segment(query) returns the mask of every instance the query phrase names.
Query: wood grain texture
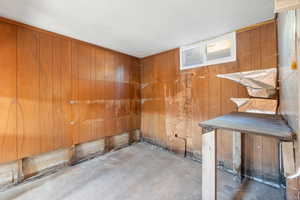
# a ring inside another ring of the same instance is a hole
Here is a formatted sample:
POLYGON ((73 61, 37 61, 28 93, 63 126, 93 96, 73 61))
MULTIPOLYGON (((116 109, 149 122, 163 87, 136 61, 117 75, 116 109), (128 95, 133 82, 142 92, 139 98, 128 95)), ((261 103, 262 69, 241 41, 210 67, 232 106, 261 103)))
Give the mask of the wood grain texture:
POLYGON ((40 133, 42 133, 42 137, 40 139, 40 145, 41 149, 40 152, 45 152, 50 151, 54 149, 53 142, 54 142, 53 137, 53 133, 55 133, 55 130, 53 130, 53 124, 55 119, 53 116, 54 106, 52 101, 54 89, 53 86, 57 80, 54 80, 54 76, 55 72, 53 69, 54 68, 53 61, 53 44, 52 37, 49 35, 39 33, 39 46, 40 44, 39 53, 39 74, 38 78, 40 79, 39 88, 39 117, 40 133))
POLYGON ((74 140, 75 144, 94 140, 98 138, 115 135, 140 128, 140 78, 140 67, 139 60, 116 52, 95 47, 79 42, 72 42, 73 99, 76 103, 73 106, 73 118, 74 140))
MULTIPOLYGON (((197 68, 181 71, 179 71, 179 64, 178 49, 176 49, 141 59, 142 73, 141 79, 142 83, 142 133, 145 138, 157 144, 171 149, 171 144, 168 143, 169 138, 166 133, 166 124, 167 118, 178 118, 178 114, 176 106, 170 110, 166 106, 166 100, 175 102, 189 99, 186 92, 190 89, 177 90, 175 83, 180 81, 180 77, 188 76, 187 81, 191 82, 191 87, 192 99, 190 103, 192 108, 186 116, 185 121, 191 121, 185 131, 182 133, 187 141, 187 147, 186 151, 191 153, 196 156, 201 157, 201 136, 199 136, 201 129, 198 125, 198 123, 212 118, 238 110, 230 99, 232 97, 248 97, 246 88, 228 80, 220 79, 215 77, 216 74, 228 73, 258 69, 277 67, 277 51, 276 22, 274 20, 253 26, 237 31, 237 61, 235 62, 197 68), (189 113, 192 117, 192 120, 189 119, 189 113)), ((275 182, 278 178, 278 168, 276 139, 257 136, 246 136, 242 134, 244 165, 245 172, 249 175, 256 176, 262 179, 275 182)), ((232 168, 232 134, 228 134, 228 131, 219 131, 218 144, 220 147, 218 151, 218 159, 225 168, 232 168)))
MULTIPOLYGON (((236 111, 237 109, 233 102, 230 99, 230 98, 238 95, 238 86, 240 85, 232 81, 224 79, 221 79, 221 113, 222 115, 227 114, 233 111, 236 111)), ((233 151, 232 147, 234 139, 232 134, 228 134, 228 130, 219 130, 220 134, 219 137, 221 137, 222 145, 222 150, 219 155, 219 159, 223 161, 224 167, 231 169, 233 166, 231 165, 234 163, 230 161, 233 160, 233 151)), ((234 63, 229 63, 225 65, 221 66, 220 71, 223 73, 230 73, 237 72, 238 70, 238 66, 236 62, 234 63)))
POLYGON ((16 101, 17 89, 16 85, 17 61, 16 57, 17 49, 17 37, 16 39, 17 30, 16 26, 0 22, 0 67, 1 71, 0 76, 0 86, 1 84, 0 93, 0 107, 1 111, 0 116, 0 163, 12 161, 17 159, 17 141, 16 118, 16 101))
POLYGON ((52 102, 53 104, 53 139, 54 143, 53 148, 57 149, 70 146, 73 144, 72 131, 71 127, 70 122, 72 118, 71 106, 70 102, 72 93, 72 78, 71 55, 71 42, 70 40, 54 37, 52 38, 53 46, 53 86, 52 84, 53 90, 52 102))
POLYGON ((76 134, 74 137, 75 144, 76 144, 93 140, 97 138, 96 135, 94 125, 94 121, 93 102, 94 98, 93 93, 95 82, 95 59, 94 55, 95 51, 94 48, 86 44, 77 42, 73 42, 72 46, 73 50, 73 54, 72 55, 76 57, 73 61, 72 66, 74 73, 76 70, 77 74, 73 78, 77 83, 74 84, 77 86, 77 90, 78 97, 74 100, 79 103, 76 106, 76 112, 75 116, 77 116, 76 123, 77 128, 76 134))
POLYGON ((209 76, 208 67, 204 67, 202 68, 194 69, 193 72, 194 75, 192 81, 192 102, 193 110, 192 108, 193 125, 192 123, 193 128, 192 135, 190 139, 190 144, 188 144, 188 152, 192 152, 198 156, 202 155, 201 154, 201 148, 202 138, 200 134, 199 136, 199 131, 200 133, 202 129, 197 125, 200 121, 204 121, 208 119, 209 109, 209 86, 208 88, 209 82, 209 76))
POLYGON ((115 60, 116 56, 114 52, 110 51, 105 51, 104 57, 105 55, 104 72, 104 76, 105 80, 104 85, 104 90, 106 94, 104 98, 105 100, 105 118, 104 125, 105 135, 107 136, 111 136, 115 134, 116 130, 117 123, 116 114, 115 100, 116 92, 115 94, 116 78, 115 73, 117 61, 115 60))
POLYGON ((0 106, 3 111, 0 115, 0 163, 20 159, 66 147, 76 144, 118 134, 132 131, 140 128, 140 121, 141 112, 140 99, 141 95, 140 88, 140 60, 130 56, 46 31, 9 20, 0 17, 0 39, 1 43, 0 52, 0 67, 2 71, 0 83, 4 86, 0 90, 0 106))
POLYGON ((72 138, 69 121, 71 120, 71 106, 69 102, 71 98, 71 47, 69 40, 54 37, 48 34, 41 33, 39 34, 40 48, 40 56, 39 60, 40 66, 40 127, 43 134, 41 138, 41 152, 45 152, 69 146, 72 144, 72 138))
POLYGON ((23 158, 28 156, 35 155, 41 152, 41 135, 39 122, 40 118, 40 106, 39 102, 40 94, 40 90, 39 86, 40 82, 39 76, 40 72, 39 63, 39 35, 37 32, 33 31, 23 28, 18 28, 17 41, 18 39, 18 48, 17 57, 18 61, 17 72, 17 90, 18 108, 17 106, 18 113, 17 117, 18 139, 18 158, 23 158))
POLYGON ((104 98, 106 94, 104 89, 105 83, 105 65, 104 67, 105 59, 105 52, 104 50, 100 48, 96 48, 95 51, 95 92, 95 102, 93 105, 93 109, 96 113, 95 114, 95 119, 94 124, 95 132, 98 138, 102 138, 105 136, 104 125, 105 125, 104 121, 105 109, 105 105, 104 98))
MULTIPOLYGON (((263 45, 261 45, 261 50, 262 56, 261 63, 262 69, 267 68, 273 68, 278 66, 278 51, 277 42, 275 43, 273 42, 277 40, 277 28, 276 23, 267 24, 261 27, 261 41, 264 41, 263 45)), ((278 141, 275 139, 262 137, 262 153, 263 157, 267 156, 271 159, 262 159, 262 169, 263 179, 268 180, 273 180, 274 182, 274 177, 276 177, 278 172, 277 167, 278 169, 278 145, 278 141)), ((275 97, 275 99, 278 99, 278 93, 275 97)))
MULTIPOLYGON (((208 118, 211 119, 221 115, 221 79, 216 77, 219 72, 219 66, 217 65, 213 65, 208 67, 209 75, 209 85, 208 83, 209 88, 208 89, 209 93, 208 100, 209 101, 208 108, 209 112, 208 113, 208 118)), ((222 156, 223 149, 219 148, 217 150, 218 159, 223 162, 224 162, 222 156)), ((222 146, 222 137, 217 137, 217 146, 222 146)), ((216 130, 216 132, 223 132, 220 130, 216 130)))
POLYGON ((20 58, 18 64, 18 99, 19 103, 18 110, 18 136, 19 158, 23 158, 45 152, 51 151, 72 145, 72 134, 69 122, 71 118, 71 108, 69 102, 71 98, 71 50, 70 41, 63 39, 54 37, 48 34, 36 32, 22 28, 18 32, 18 58, 20 58))

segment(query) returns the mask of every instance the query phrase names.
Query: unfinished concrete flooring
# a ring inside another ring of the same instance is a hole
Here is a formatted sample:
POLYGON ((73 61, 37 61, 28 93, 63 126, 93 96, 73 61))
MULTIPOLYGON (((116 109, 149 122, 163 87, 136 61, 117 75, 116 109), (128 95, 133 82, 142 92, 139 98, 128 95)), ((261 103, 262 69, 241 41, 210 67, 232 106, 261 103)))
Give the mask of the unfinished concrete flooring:
MULTIPOLYGON (((13 199, 22 200, 99 200, 171 200, 201 200, 201 165, 196 162, 176 156, 171 153, 161 150, 151 145, 143 143, 139 143, 115 152, 112 152, 105 155, 69 168, 63 169, 56 173, 31 182, 24 183, 0 193, 0 200, 9 200, 13 199)), ((252 181, 245 181, 242 186, 234 182, 231 175, 223 172, 218 172, 219 183, 218 190, 218 200, 240 199, 247 200, 279 200, 283 199, 280 190, 252 181)))

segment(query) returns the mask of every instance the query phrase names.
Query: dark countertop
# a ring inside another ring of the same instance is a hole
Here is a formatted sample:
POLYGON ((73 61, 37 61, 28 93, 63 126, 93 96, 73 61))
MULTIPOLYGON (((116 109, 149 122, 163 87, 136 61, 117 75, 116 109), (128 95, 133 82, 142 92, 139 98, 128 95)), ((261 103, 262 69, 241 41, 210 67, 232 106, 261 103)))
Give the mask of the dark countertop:
POLYGON ((281 115, 260 114, 254 113, 234 112, 229 114, 222 116, 206 121, 199 123, 199 126, 203 128, 222 129, 236 131, 244 133, 252 134, 256 134, 260 135, 265 136, 275 137, 281 140, 290 141, 294 139, 295 135, 292 130, 287 124, 281 115))

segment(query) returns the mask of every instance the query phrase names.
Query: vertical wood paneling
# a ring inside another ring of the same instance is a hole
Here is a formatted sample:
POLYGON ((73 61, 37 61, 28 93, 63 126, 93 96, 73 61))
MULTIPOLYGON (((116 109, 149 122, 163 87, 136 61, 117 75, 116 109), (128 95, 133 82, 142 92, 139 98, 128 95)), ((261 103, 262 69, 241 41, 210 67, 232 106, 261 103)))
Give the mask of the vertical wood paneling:
POLYGON ((121 91, 123 76, 123 64, 125 60, 125 59, 122 55, 118 54, 116 54, 114 60, 115 61, 114 68, 114 79, 115 93, 114 97, 115 101, 115 107, 114 105, 115 111, 115 119, 116 127, 114 134, 118 134, 122 132, 123 121, 122 118, 122 110, 121 106, 122 104, 120 98, 121 100, 121 91))
POLYGON ((73 141, 72 136, 72 131, 70 122, 72 119, 71 106, 70 102, 72 98, 72 78, 71 55, 71 41, 69 40, 53 37, 53 74, 53 95, 52 99, 53 107, 53 131, 54 149, 66 147, 72 145, 73 141))
MULTIPOLYGON (((277 45, 278 44, 273 41, 277 41, 277 36, 276 23, 272 23, 261 27, 261 39, 264 43, 264 45, 261 45, 261 59, 262 57, 261 64, 262 68, 273 68, 278 66, 278 61, 277 57, 278 53, 277 45)), ((268 159, 262 159, 262 173, 264 177, 262 177, 266 180, 274 181, 274 177, 278 176, 278 169, 277 171, 278 165, 278 150, 277 145, 278 141, 276 139, 263 137, 262 140, 262 150, 263 158, 268 157, 270 158, 268 159)))
POLYGON ((138 59, 116 52, 65 37, 25 25, 10 25, 11 21, 5 22, 0 21, 0 67, 2 72, 0 76, 0 107, 2 111, 0 115, 0 163, 23 158, 84 142, 131 131, 140 128, 140 96, 140 63, 138 59))
POLYGON ((0 117, 0 163, 8 162, 17 159, 17 141, 16 118, 16 97, 17 93, 16 80, 17 48, 17 42, 16 38, 17 30, 16 26, 0 22, 0 68, 1 72, 0 75, 0 110, 1 108, 0 117))
POLYGON ((17 61, 18 59, 17 72, 17 84, 18 112, 17 117, 18 139, 18 158, 22 158, 40 153, 41 151, 41 135, 39 121, 40 118, 39 101, 40 96, 39 87, 40 82, 39 77, 40 72, 39 65, 39 35, 37 32, 27 29, 18 27, 17 42, 18 40, 17 61))
POLYGON ((78 105, 76 105, 77 110, 75 115, 78 115, 78 121, 76 121, 78 128, 77 134, 75 138, 75 144, 85 142, 92 140, 96 138, 93 126, 94 119, 93 118, 93 109, 92 111, 93 95, 94 75, 95 71, 94 62, 94 48, 88 45, 84 44, 80 42, 73 42, 73 48, 74 54, 72 55, 77 57, 73 60, 73 64, 74 72, 77 71, 78 73, 72 78, 77 79, 78 83, 74 83, 78 88, 78 94, 77 99, 78 105))
POLYGON ((71 107, 69 103, 71 96, 71 50, 70 42, 67 40, 56 38, 48 34, 35 32, 28 29, 19 28, 18 33, 18 122, 18 136, 19 158, 30 156, 72 145, 72 133, 70 128, 71 112, 71 107))
MULTIPOLYGON (((251 31, 246 31, 237 34, 237 60, 239 67, 239 71, 247 71, 252 70, 251 61, 251 39, 250 35, 251 31)), ((238 87, 238 96, 239 98, 248 97, 247 89, 239 84, 238 87)))
POLYGON ((48 34, 39 33, 39 71, 40 87, 39 91, 40 95, 39 102, 39 109, 40 111, 39 116, 40 130, 41 134, 40 143, 41 148, 40 152, 46 152, 72 145, 72 133, 70 129, 71 111, 71 106, 69 102, 71 99, 71 56, 70 41, 54 37, 48 34))
MULTIPOLYGON (((204 67, 188 70, 178 71, 178 65, 172 61, 177 60, 176 53, 178 49, 162 53, 142 59, 142 75, 141 79, 142 83, 142 133, 144 137, 151 139, 156 143, 163 146, 171 137, 165 133, 169 131, 165 125, 174 118, 179 118, 178 109, 175 105, 183 99, 188 99, 188 83, 184 91, 178 88, 181 77, 187 76, 192 85, 192 106, 191 113, 188 112, 189 105, 180 106, 187 110, 186 118, 181 120, 186 120, 186 130, 181 132, 180 135, 185 137, 188 145, 186 150, 191 152, 198 156, 201 154, 201 129, 198 125, 199 122, 225 114, 236 110, 236 105, 229 99, 232 97, 248 97, 246 88, 231 81, 217 78, 216 74, 230 73, 234 72, 268 68, 277 66, 276 27, 275 21, 237 32, 237 62, 228 63, 204 67), (173 107, 168 104, 165 102, 173 102, 173 107), (192 120, 189 120, 189 115, 192 115, 192 120), (187 121, 192 121, 191 126, 187 121)), ((275 140, 258 136, 243 135, 243 142, 244 166, 246 174, 269 180, 275 180, 278 178, 277 169, 277 149, 275 140)), ((225 167, 232 168, 232 133, 229 131, 218 131, 218 157, 219 161, 223 161, 225 167)), ((168 144, 170 149, 175 150, 181 147, 168 144)))
POLYGON ((71 128, 73 135, 73 144, 78 144, 80 140, 79 135, 79 128, 80 122, 79 124, 80 116, 80 112, 79 107, 80 109, 79 94, 79 80, 78 61, 78 56, 77 43, 73 41, 72 40, 71 46, 72 44, 72 54, 71 52, 72 58, 71 56, 72 62, 72 96, 70 103, 72 102, 72 110, 71 108, 72 114, 72 119, 70 122, 71 128))
POLYGON ((193 120, 193 129, 192 138, 189 140, 192 140, 192 145, 190 149, 188 149, 188 151, 193 152, 198 155, 201 155, 202 138, 201 134, 199 134, 202 130, 198 123, 206 120, 210 117, 208 116, 209 112, 209 72, 207 67, 197 69, 193 70, 194 76, 192 80, 192 92, 193 108, 192 112, 193 120))
MULTIPOLYGON (((249 147, 251 159, 251 175, 258 177, 262 177, 262 161, 263 157, 262 150, 263 149, 262 142, 262 136, 255 136, 247 134, 246 136, 248 137, 252 137, 253 144, 249 147)), ((252 62, 251 67, 252 65, 252 70, 262 69, 263 68, 261 64, 262 64, 261 49, 262 44, 261 41, 261 28, 259 28, 251 31, 250 35, 251 37, 251 41, 252 49, 251 47, 252 62)), ((245 142, 247 144, 251 144, 246 141, 245 142)))
POLYGON ((104 90, 105 78, 105 67, 104 62, 105 64, 105 58, 104 56, 105 52, 103 49, 97 48, 95 50, 95 73, 96 75, 95 80, 96 88, 94 92, 95 92, 96 98, 95 106, 93 106, 96 112, 95 121, 95 131, 97 135, 98 138, 101 138, 105 136, 104 125, 105 106, 104 97, 106 95, 104 90))
POLYGON ((53 126, 53 123, 55 119, 53 113, 54 106, 52 100, 54 90, 53 89, 53 85, 58 81, 54 79, 55 70, 53 71, 54 66, 53 63, 53 43, 51 35, 39 33, 39 47, 40 45, 39 52, 39 76, 35 77, 36 79, 40 78, 39 91, 39 113, 40 133, 42 133, 40 142, 41 148, 41 152, 45 152, 50 151, 54 149, 54 140, 53 135, 56 131, 53 126))
POLYGON ((154 65, 152 57, 148 57, 150 58, 143 59, 141 62, 141 71, 142 69, 141 76, 141 84, 142 92, 141 96, 142 100, 142 113, 141 128, 143 131, 143 135, 145 138, 149 138, 154 137, 154 134, 151 134, 150 129, 152 121, 151 120, 151 114, 149 108, 149 102, 147 99, 155 97, 153 95, 153 84, 151 84, 154 80, 153 76, 154 74, 154 65))
POLYGON ((278 59, 277 58, 278 54, 277 43, 273 41, 277 41, 277 28, 276 24, 277 22, 274 23, 267 24, 265 25, 260 27, 261 31, 260 32, 261 41, 263 41, 263 45, 261 45, 261 59, 262 57, 261 64, 262 68, 272 68, 277 67, 278 63, 278 59))
MULTIPOLYGON (((178 63, 178 50, 165 52, 142 60, 143 69, 139 72, 139 61, 131 57, 76 41, 57 37, 37 31, 6 24, 0 24, 0 38, 1 42, 0 53, 0 67, 4 68, 0 83, 7 86, 0 92, 5 98, 0 97, 0 107, 9 111, 0 115, 4 120, 0 120, 0 142, 2 147, 13 149, 7 153, 0 149, 0 162, 21 158, 71 145, 73 136, 74 144, 139 128, 140 109, 144 110, 142 116, 142 126, 143 134, 165 147, 171 144, 166 133, 166 116, 172 116, 178 119, 177 112, 166 112, 167 107, 166 98, 182 101, 179 94, 185 94, 184 98, 188 97, 188 92, 182 89, 178 80, 191 72, 192 94, 192 109, 191 113, 193 120, 192 125, 186 124, 187 131, 193 125, 193 133, 186 131, 179 134, 189 139, 189 150, 196 152, 201 149, 201 145, 199 127, 194 123, 229 112, 235 108, 228 98, 236 94, 238 98, 247 96, 245 88, 224 80, 217 79, 215 75, 219 73, 227 73, 233 71, 238 67, 240 71, 277 67, 276 23, 269 23, 244 32, 238 32, 237 39, 238 59, 237 63, 220 65, 179 72, 178 63), (17 107, 12 103, 16 95, 18 100, 17 107), (139 96, 143 98, 142 108, 139 103, 139 96), (141 81, 143 89, 141 95, 139 87, 141 81), (17 137, 14 132, 17 124, 17 137), (17 120, 14 120, 17 108, 17 120), (71 105, 70 100, 76 102, 71 105), (4 66, 13 66, 8 69, 4 66), (141 80, 138 79, 141 72, 141 80)), ((248 174, 270 179, 277 175, 276 141, 271 139, 253 136, 244 138, 245 167, 248 174)), ((221 147, 218 156, 229 166, 231 157, 229 151, 231 139, 228 133, 222 132, 218 143, 221 147)))
POLYGON ((134 62, 135 69, 136 69, 134 74, 130 75, 137 78, 134 79, 136 79, 134 83, 136 89, 135 89, 137 96, 136 94, 135 102, 135 106, 136 108, 134 112, 135 116, 135 126, 130 130, 134 130, 142 128, 141 127, 141 71, 140 60, 135 58, 131 58, 134 62))
MULTIPOLYGON (((261 32, 261 27, 254 28, 255 29, 241 33, 241 37, 247 37, 246 41, 248 42, 247 49, 245 52, 241 49, 239 52, 240 57, 239 58, 239 70, 241 71, 254 70, 266 68, 262 66, 262 55, 261 51, 262 47, 261 32)), ((244 139, 244 148, 245 170, 247 174, 258 177, 262 177, 262 161, 263 155, 262 150, 263 146, 262 142, 263 138, 262 136, 257 136, 245 134, 243 137, 244 139)), ((239 88, 240 97, 249 97, 245 93, 245 89, 240 87, 239 88)))
MULTIPOLYGON (((209 105, 208 111, 209 109, 208 115, 209 119, 211 119, 221 115, 221 82, 220 78, 217 78, 216 75, 219 74, 219 65, 215 65, 217 66, 210 66, 208 67, 209 75, 209 90, 208 88, 209 94, 209 102, 208 107, 209 105)), ((217 154, 218 158, 218 160, 223 161, 222 154, 222 148, 218 148, 217 154)), ((222 145, 222 137, 217 137, 217 145, 220 146, 222 145)), ((217 133, 220 134, 221 132, 221 130, 217 130, 217 133)))
MULTIPOLYGON (((237 111, 236 105, 230 100, 230 98, 239 96, 238 95, 238 84, 232 81, 225 79, 221 79, 221 114, 224 115, 234 111, 237 111)), ((232 146, 233 136, 232 131, 221 130, 221 134, 218 136, 222 138, 222 145, 221 157, 225 167, 228 168, 232 168, 232 155, 233 151, 232 146)), ((219 73, 225 74, 228 73, 233 73, 238 71, 238 66, 236 62, 235 63, 231 63, 225 64, 224 65, 220 67, 219 73)))
POLYGON ((105 51, 105 72, 104 70, 105 78, 104 89, 106 94, 104 99, 106 100, 105 105, 105 119, 104 124, 105 128, 105 135, 108 136, 113 136, 116 131, 116 123, 115 96, 115 72, 116 66, 115 56, 114 52, 109 51, 105 51))
POLYGON ((73 90, 73 99, 78 103, 73 105, 73 117, 79 116, 79 120, 74 123, 73 128, 75 131, 74 139, 76 144, 107 136, 111 136, 139 128, 140 119, 140 110, 139 106, 140 92, 140 79, 134 76, 140 76, 139 61, 128 56, 118 53, 84 44, 77 42, 72 42, 73 90))
POLYGON ((61 136, 63 135, 64 127, 64 122, 62 114, 61 116, 62 110, 62 83, 63 79, 62 68, 65 66, 62 66, 60 54, 62 54, 60 41, 57 39, 53 39, 52 44, 53 42, 53 49, 52 47, 53 57, 53 65, 52 69, 53 73, 53 81, 52 85, 53 93, 52 97, 53 113, 53 131, 52 136, 53 142, 53 146, 59 147, 62 146, 63 142, 63 138, 61 136))
POLYGON ((92 135, 90 140, 94 140, 98 138, 97 136, 96 129, 96 122, 95 124, 96 118, 96 111, 94 108, 94 102, 97 96, 96 92, 95 92, 97 88, 96 87, 96 65, 95 47, 91 47, 91 62, 90 66, 91 66, 90 88, 90 96, 89 105, 90 115, 90 119, 92 123, 92 135))

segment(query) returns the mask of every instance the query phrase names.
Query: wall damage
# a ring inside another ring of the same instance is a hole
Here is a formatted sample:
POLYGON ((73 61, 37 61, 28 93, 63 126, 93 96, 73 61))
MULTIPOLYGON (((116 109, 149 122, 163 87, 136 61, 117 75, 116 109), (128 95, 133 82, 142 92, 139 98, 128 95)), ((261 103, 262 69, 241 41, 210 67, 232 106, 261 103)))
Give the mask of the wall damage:
POLYGON ((90 159, 103 154, 108 151, 115 150, 125 147, 135 142, 139 141, 140 137, 140 130, 135 130, 131 132, 104 138, 99 140, 83 143, 73 146, 75 147, 66 148, 30 157, 24 159, 9 163, 0 165, 0 191, 10 187, 13 185, 20 183, 25 180, 38 178, 48 174, 54 173, 58 170, 65 167, 90 159))
MULTIPOLYGON (((239 85, 229 80, 223 79, 215 76, 221 74, 237 73, 256 70, 271 70, 274 74, 277 66, 276 21, 270 21, 270 22, 247 30, 237 32, 237 62, 226 63, 222 64, 202 67, 180 71, 179 68, 179 50, 177 49, 165 52, 142 59, 141 63, 142 67, 142 76, 141 81, 142 89, 142 136, 148 141, 162 147, 178 153, 183 156, 187 155, 201 160, 201 148, 202 144, 201 129, 197 123, 238 110, 230 98, 234 97, 241 98, 249 98, 247 91, 244 87, 239 85)), ((243 156, 245 160, 243 167, 246 175, 272 182, 277 182, 278 178, 277 144, 276 140, 255 136, 246 136, 241 138, 245 144, 243 150, 243 156)), ((218 160, 221 167, 228 169, 232 169, 232 133, 222 130, 218 132, 218 160)), ((267 81, 268 89, 263 92, 265 96, 273 94, 276 90, 274 84, 267 81)))

